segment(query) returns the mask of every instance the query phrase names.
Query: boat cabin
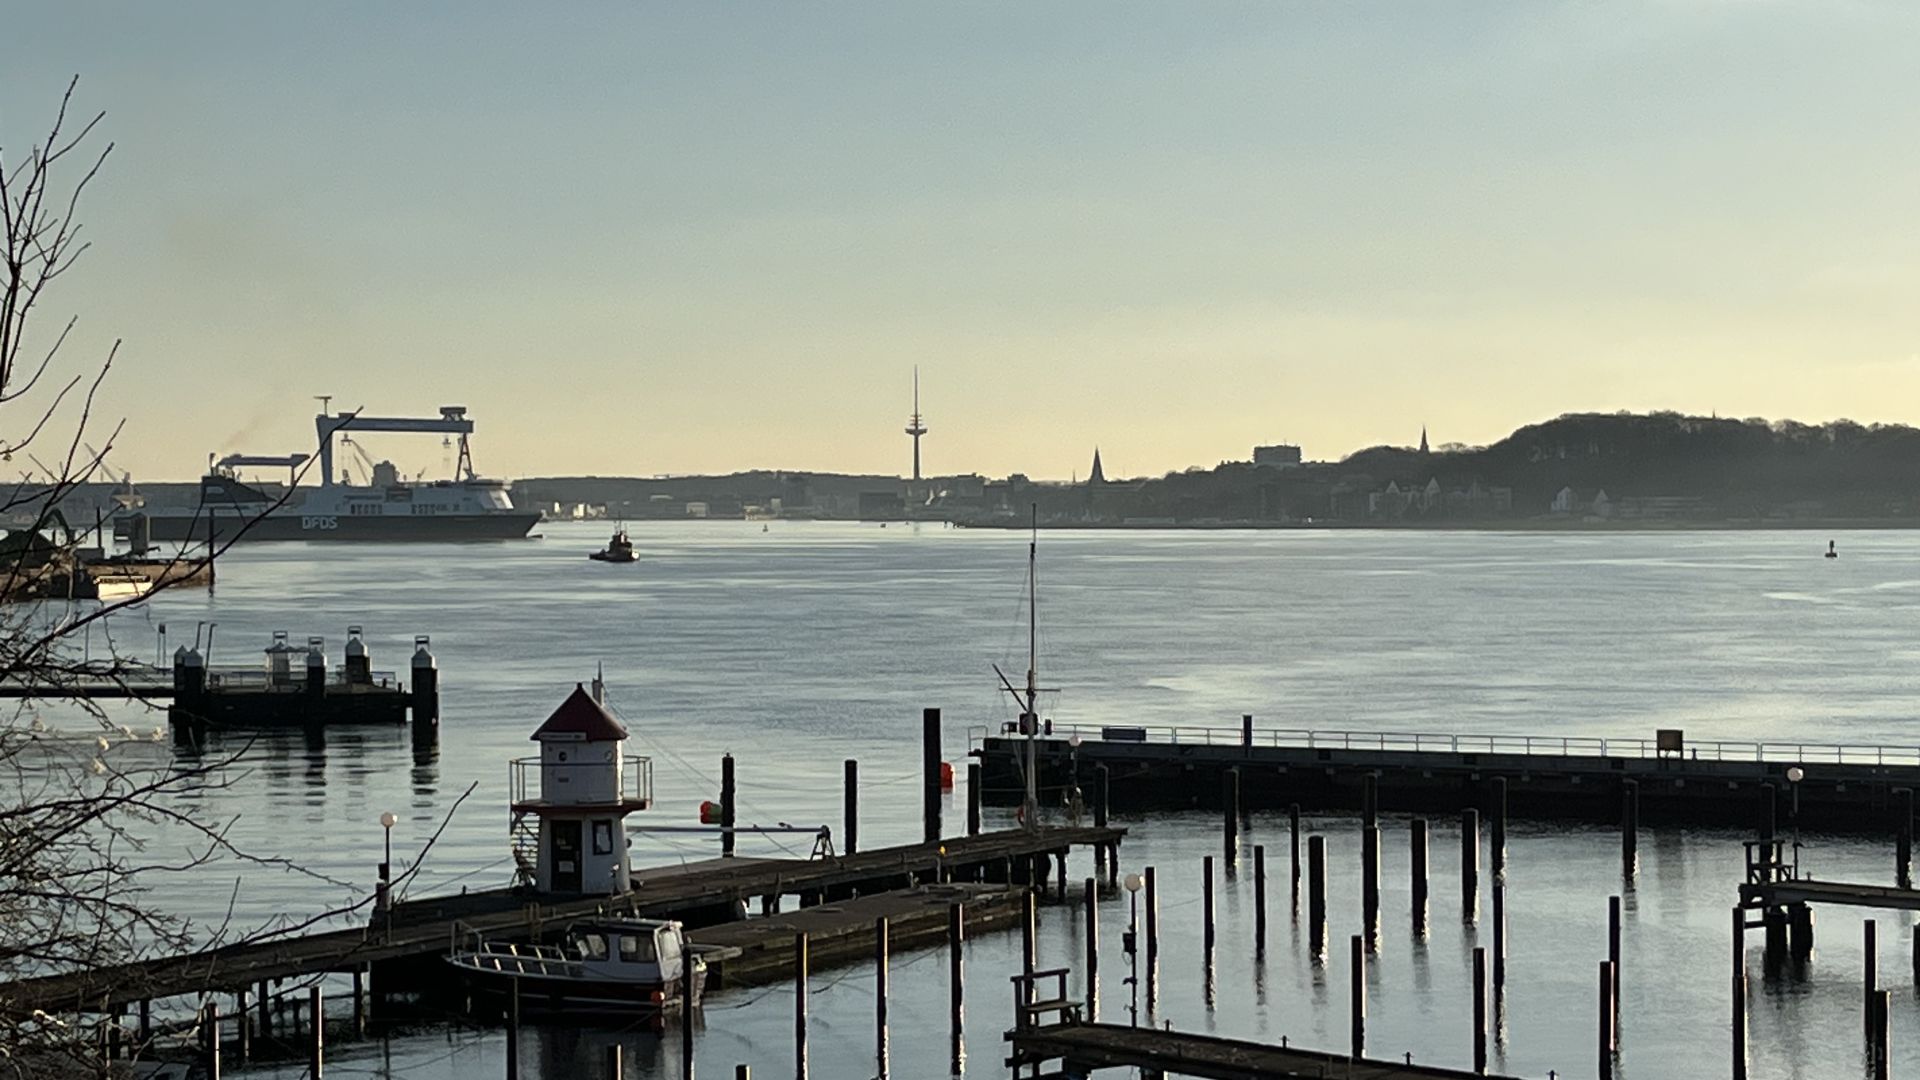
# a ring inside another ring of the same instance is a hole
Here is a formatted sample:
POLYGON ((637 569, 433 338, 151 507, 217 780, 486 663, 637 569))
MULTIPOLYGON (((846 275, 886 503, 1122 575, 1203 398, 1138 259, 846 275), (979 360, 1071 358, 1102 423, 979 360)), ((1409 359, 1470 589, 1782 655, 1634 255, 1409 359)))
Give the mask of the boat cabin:
POLYGON ((586 975, 626 981, 668 983, 676 981, 682 969, 684 940, 681 925, 676 922, 641 919, 611 919, 576 925, 569 937, 570 958, 580 963, 586 975))

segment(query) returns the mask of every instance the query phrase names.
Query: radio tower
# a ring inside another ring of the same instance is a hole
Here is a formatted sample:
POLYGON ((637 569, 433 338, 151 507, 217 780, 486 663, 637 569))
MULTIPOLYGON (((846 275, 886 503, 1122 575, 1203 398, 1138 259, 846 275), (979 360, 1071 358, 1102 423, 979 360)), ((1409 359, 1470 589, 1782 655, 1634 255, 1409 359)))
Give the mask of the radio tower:
POLYGON ((904 430, 913 440, 913 467, 912 480, 917 484, 921 479, 920 439, 928 430, 924 423, 918 404, 918 373, 916 364, 914 371, 913 411, 908 424, 904 430))

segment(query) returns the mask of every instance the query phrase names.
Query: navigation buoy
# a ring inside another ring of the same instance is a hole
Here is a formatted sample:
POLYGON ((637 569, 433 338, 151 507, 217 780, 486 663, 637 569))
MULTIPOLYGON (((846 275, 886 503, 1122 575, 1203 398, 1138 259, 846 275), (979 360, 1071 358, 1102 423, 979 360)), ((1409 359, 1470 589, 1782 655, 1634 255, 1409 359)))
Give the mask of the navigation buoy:
POLYGON ((719 803, 709 800, 704 800, 699 805, 699 820, 701 824, 722 824, 722 809, 719 803))
POLYGON ((939 777, 940 791, 945 792, 951 792, 954 788, 954 771, 952 763, 944 761, 940 763, 939 777))
POLYGON ((1829 544, 1829 548, 1825 555, 1826 558, 1833 559, 1837 558, 1836 542, 1830 539, 1829 544))

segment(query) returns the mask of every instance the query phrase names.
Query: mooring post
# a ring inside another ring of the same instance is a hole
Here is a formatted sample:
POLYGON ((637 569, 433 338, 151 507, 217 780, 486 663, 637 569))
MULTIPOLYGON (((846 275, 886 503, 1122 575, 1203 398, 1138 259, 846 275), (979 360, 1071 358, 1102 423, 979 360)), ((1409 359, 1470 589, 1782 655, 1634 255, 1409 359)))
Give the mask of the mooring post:
POLYGON ((1609 897, 1608 910, 1608 960, 1612 966, 1613 977, 1612 1012, 1612 1028, 1617 1049, 1621 1016, 1622 976, 1621 962, 1622 946, 1622 897, 1615 895, 1609 897))
POLYGON ((876 1068, 877 1080, 888 1080, 890 1073, 889 998, 890 987, 889 956, 889 924, 887 918, 879 917, 875 924, 875 946, 876 1054, 876 1068))
POLYGON ((795 1080, 808 1080, 808 934, 796 933, 793 940, 795 1005, 795 1080))
POLYGON ((981 818, 983 771, 981 764, 974 762, 967 766, 967 834, 973 837, 981 832, 981 818))
POLYGON ((1228 768, 1222 773, 1223 844, 1226 861, 1229 866, 1237 861, 1241 800, 1240 769, 1228 768))
POLYGON ((724 754, 721 760, 721 824, 723 828, 721 843, 723 857, 733 857, 736 849, 736 836, 734 830, 736 826, 737 791, 734 757, 730 754, 724 754))
POLYGON ((1255 924, 1255 938, 1256 956, 1264 956, 1267 936, 1267 913, 1264 856, 1264 846, 1256 844, 1253 849, 1255 924))
POLYGON ((607 1047, 605 1053, 605 1073, 609 1080, 623 1080, 624 1075, 622 1046, 615 1044, 607 1047))
POLYGON ((1871 1049, 1875 1025, 1873 1008, 1878 990, 1877 969, 1877 925, 1875 919, 1866 919, 1863 923, 1863 958, 1864 1038, 1871 1049))
POLYGON ((208 1080, 221 1080, 221 1039, 219 1013, 216 1005, 210 1001, 202 1006, 201 1016, 205 1072, 208 1080))
POLYGON ((1315 956, 1322 956, 1325 948, 1326 920, 1325 872, 1325 838, 1318 834, 1308 837, 1308 875, 1310 947, 1315 956))
POLYGON ((1898 788, 1893 791, 1896 817, 1896 882, 1902 888, 1912 888, 1911 862, 1913 835, 1913 815, 1914 793, 1912 788, 1898 788))
POLYGON ((1032 987, 1031 977, 1037 966, 1037 902, 1035 893, 1031 888, 1022 894, 1021 928, 1022 940, 1022 974, 1027 977, 1024 992, 1030 994, 1032 987))
POLYGON ((322 990, 317 983, 309 987, 308 1006, 308 1017, 310 1030, 309 1051, 309 1075, 312 1080, 322 1080, 324 1060, 324 1014, 322 990))
POLYGON ((509 977, 505 1049, 506 1059, 505 1080, 518 1080, 519 1072, 520 987, 518 976, 509 977))
POLYGON ((1614 973, 1611 961, 1599 962, 1598 1023, 1598 1077, 1602 1080, 1611 1080, 1613 1073, 1613 1060, 1615 1048, 1612 1000, 1614 992, 1614 973))
POLYGON ((1732 1080, 1747 1080, 1748 1070, 1746 1006, 1747 982, 1744 941, 1745 915, 1743 909, 1735 906, 1732 911, 1731 1039, 1732 1045, 1732 1080))
POLYGON ((745 1064, 738 1064, 735 1068, 735 1080, 751 1080, 751 1067, 745 1064))
POLYGON ((1203 945, 1207 953, 1207 964, 1211 967, 1212 954, 1216 941, 1214 866, 1214 860, 1211 855, 1203 858, 1203 945))
POLYGON ((259 980, 257 991, 258 1025, 262 1042, 272 1039, 272 1004, 268 980, 259 980))
POLYGON ((1362 935, 1355 935, 1350 938, 1350 1031, 1351 1057, 1363 1058, 1365 1050, 1366 1008, 1365 973, 1365 946, 1362 935))
POLYGON ((850 855, 857 853, 858 847, 858 764, 856 759, 846 759, 843 764, 843 833, 841 847, 843 854, 850 855))
POLYGON ((1497 1001, 1503 993, 1505 979, 1506 935, 1505 883, 1496 877, 1492 884, 1492 988, 1497 1001))
POLYGON ((1291 853, 1291 906, 1293 917, 1298 918, 1301 871, 1300 808, 1296 802, 1288 807, 1291 853))
POLYGON ((1155 872, 1155 868, 1149 865, 1144 871, 1146 954, 1150 974, 1156 970, 1158 953, 1158 911, 1155 872))
POLYGON ((941 732, 941 710, 937 708, 924 708, 923 713, 923 840, 928 843, 937 843, 942 835, 941 812, 942 787, 941 782, 942 747, 941 732))
POLYGON ((1881 990, 1876 992, 1873 1011, 1875 1028, 1871 1052, 1875 1080, 1890 1080, 1890 991, 1881 990))
POLYGON ((1380 893, 1379 876, 1380 868, 1379 847, 1377 775, 1370 771, 1362 777, 1362 832, 1361 837, 1363 926, 1370 941, 1376 934, 1380 893))
POLYGON ((1470 924, 1478 920, 1478 888, 1480 841, 1479 832, 1479 812, 1471 807, 1463 810, 1461 840, 1461 880, 1463 920, 1470 924))
POLYGON ((1777 839, 1777 813, 1778 809, 1777 788, 1773 782, 1765 781, 1760 784, 1759 796, 1760 798, 1758 831, 1760 840, 1769 842, 1777 839))
POLYGON ((1097 897, 1098 880, 1090 877, 1084 883, 1085 944, 1086 960, 1086 1018, 1088 1023, 1097 1023, 1099 1014, 1099 943, 1097 897))
POLYGON ((1411 874, 1411 910, 1415 933, 1424 933, 1429 902, 1429 854, 1428 821, 1423 818, 1414 818, 1411 823, 1410 852, 1411 874))
POLYGON ((353 1031, 355 1038, 365 1038, 367 1025, 367 1016, 365 994, 366 972, 364 965, 355 967, 352 974, 353 1031))
POLYGON ((1477 946, 1473 951, 1473 987, 1472 1018, 1473 1028, 1472 1067, 1475 1074, 1484 1076, 1487 1066, 1488 1005, 1487 966, 1486 948, 1477 946))
POLYGON ((1621 822, 1622 870, 1624 880, 1631 882, 1637 873, 1637 841, 1639 798, 1639 782, 1633 779, 1624 779, 1621 788, 1621 822))
POLYGON ((1110 813, 1110 770, 1108 765, 1103 762, 1095 765, 1094 769, 1095 783, 1093 813, 1095 826, 1102 828, 1107 827, 1110 813))
MULTIPOLYGON (((237 1042, 237 1052, 240 1060, 243 1064, 251 1061, 250 1007, 248 1000, 248 992, 244 987, 236 992, 234 1013, 237 1042)), ((143 1030, 141 1040, 143 1047, 146 1041, 145 1027, 147 1019, 144 1007, 142 1013, 143 1030)))
POLYGON ((695 971, 694 964, 695 957, 692 949, 683 947, 681 951, 680 994, 680 1037, 683 1080, 693 1080, 695 1067, 694 1056, 694 1020, 696 1004, 694 998, 695 971))
POLYGON ((1253 715, 1244 713, 1242 717, 1241 744, 1244 749, 1250 750, 1253 745, 1253 715))
POLYGON ((1369 771, 1362 776, 1362 828, 1370 828, 1378 825, 1377 816, 1378 812, 1377 777, 1376 773, 1369 771))
POLYGON ((1490 871, 1493 882, 1504 882, 1506 865, 1508 794, 1508 780, 1504 777, 1494 777, 1491 786, 1491 802, 1490 871))
POLYGON ((948 908, 949 1000, 950 1024, 950 1068, 953 1076, 964 1073, 965 1056, 964 1045, 964 998, 965 976, 963 949, 965 916, 963 904, 953 903, 948 908))
MULTIPOLYGON (((151 1038, 151 1004, 149 999, 141 999, 138 1008, 138 1036, 140 1052, 144 1056, 151 1038)), ((240 1021, 239 1028, 245 1032, 247 1015, 244 1005, 244 990, 242 1000, 243 1007, 237 1014, 240 1021)), ((1916 935, 1916 972, 1920 972, 1920 935, 1916 935)))

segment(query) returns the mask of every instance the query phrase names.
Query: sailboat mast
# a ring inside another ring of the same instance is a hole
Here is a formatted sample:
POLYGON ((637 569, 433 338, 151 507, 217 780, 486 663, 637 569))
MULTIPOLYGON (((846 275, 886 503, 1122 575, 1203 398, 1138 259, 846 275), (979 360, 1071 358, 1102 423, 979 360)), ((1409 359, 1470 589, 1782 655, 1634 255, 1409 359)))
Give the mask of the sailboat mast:
POLYGON ((1037 504, 1031 504, 1029 559, 1029 661, 1026 690, 1026 728, 1025 797, 1023 805, 1023 823, 1028 829, 1038 828, 1037 739, 1039 720, 1037 710, 1037 504))

